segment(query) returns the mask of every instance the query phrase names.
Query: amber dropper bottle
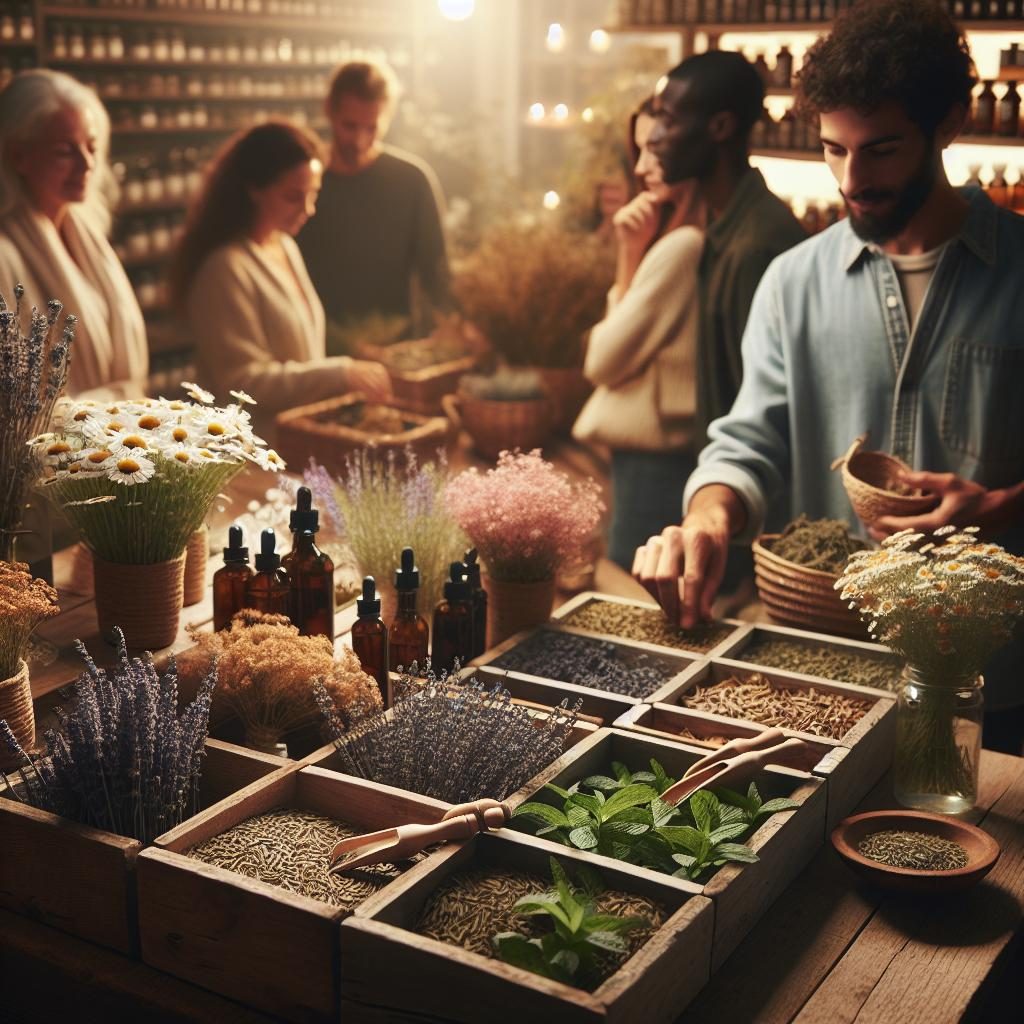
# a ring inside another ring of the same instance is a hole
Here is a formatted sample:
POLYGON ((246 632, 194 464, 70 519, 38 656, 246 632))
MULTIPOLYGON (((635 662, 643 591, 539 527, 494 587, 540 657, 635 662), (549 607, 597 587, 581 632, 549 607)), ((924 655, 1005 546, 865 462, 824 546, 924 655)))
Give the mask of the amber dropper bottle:
POLYGON ((322 635, 334 641, 334 566, 332 560, 316 546, 314 539, 319 528, 318 513, 312 506, 312 497, 310 488, 303 486, 298 489, 295 509, 290 512, 290 528, 293 534, 293 548, 283 560, 283 566, 288 576, 291 591, 289 614, 302 635, 322 635))
POLYGON ((417 599, 420 577, 415 561, 413 549, 408 547, 402 550, 400 567, 395 574, 395 584, 397 592, 397 612, 389 631, 389 658, 391 666, 396 670, 400 667, 406 671, 416 662, 419 674, 425 674, 428 654, 429 628, 426 621, 417 611, 417 599))
POLYGON ((240 526, 232 524, 229 528, 229 544, 223 550, 224 565, 215 572, 213 579, 213 619, 214 629, 218 631, 229 627, 232 617, 245 606, 246 587, 253 574, 249 561, 248 547, 242 546, 243 533, 240 526))
POLYGON ((249 580, 246 586, 245 606, 266 613, 288 615, 290 591, 287 575, 281 568, 281 557, 275 552, 276 540, 273 529, 267 528, 261 532, 261 552, 255 556, 256 573, 249 580))
POLYGON ((476 548, 472 548, 464 554, 464 562, 467 579, 471 589, 471 596, 473 612, 473 633, 471 651, 471 657, 475 658, 484 653, 487 647, 486 636, 487 612, 487 594, 481 583, 481 571, 476 548))
POLYGON ((465 565, 460 562, 452 562, 450 566, 450 576, 444 587, 444 598, 438 604, 434 612, 432 632, 432 667, 435 672, 452 672, 456 659, 462 667, 471 659, 473 635, 473 610, 471 589, 465 575, 465 565))
POLYGON ((359 659, 364 671, 376 680, 383 700, 387 706, 388 684, 388 629, 380 618, 381 602, 376 593, 374 576, 366 576, 363 580, 362 597, 356 601, 358 617, 352 628, 352 647, 359 659))

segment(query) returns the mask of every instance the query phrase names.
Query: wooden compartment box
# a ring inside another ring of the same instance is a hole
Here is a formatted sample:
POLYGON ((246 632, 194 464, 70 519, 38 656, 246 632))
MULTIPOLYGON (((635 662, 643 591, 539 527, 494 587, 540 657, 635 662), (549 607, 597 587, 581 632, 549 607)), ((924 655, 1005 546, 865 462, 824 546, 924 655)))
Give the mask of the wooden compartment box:
MULTIPOLYGON (((599 869, 607 886, 657 899, 671 916, 619 970, 590 993, 415 932, 416 922, 427 899, 446 878, 459 871, 487 866, 523 869, 549 880, 552 845, 506 829, 446 847, 405 874, 399 881, 361 906, 341 927, 343 1019, 352 1020, 422 1021, 439 1019, 475 1024, 484 1019, 495 1024, 520 1024, 524 1021, 653 1023, 672 1021, 709 978, 714 914, 710 901, 690 890, 635 875, 629 867, 601 860, 599 869)), ((597 866, 591 856, 557 846, 554 854, 570 872, 581 862, 597 866)))
MULTIPOLYGON (((140 841, 78 823, 19 802, 0 788, 0 906, 76 936, 133 957, 138 954, 138 929, 136 907, 136 862, 143 847, 140 841)), ((287 761, 209 738, 201 781, 200 806, 206 809, 257 780, 283 769, 287 761)))
POLYGON ((552 624, 569 627, 572 631, 617 642, 622 641, 635 643, 661 651, 685 654, 692 657, 709 657, 722 652, 733 643, 737 636, 748 629, 747 625, 739 620, 731 619, 719 620, 712 624, 721 630, 722 636, 706 648, 703 644, 693 647, 683 646, 684 642, 681 638, 679 644, 662 644, 617 634, 606 633, 589 629, 572 621, 577 614, 600 605, 618 606, 654 613, 664 621, 664 613, 657 603, 587 591, 576 595, 557 609, 552 616, 552 624))
MULTIPOLYGON (((596 723, 578 719, 569 735, 563 754, 513 793, 505 797, 504 802, 513 808, 526 800, 529 794, 556 774, 572 755, 572 751, 575 746, 594 734, 598 729, 596 723)), ((348 779, 356 778, 345 773, 343 765, 333 742, 321 746, 301 761, 302 765, 311 765, 348 779)), ((529 709, 540 725, 546 719, 549 709, 537 707, 529 709)), ((395 793, 405 793, 418 799, 427 799, 411 791, 383 787, 395 793)))
POLYGON ((251 817, 281 806, 301 809, 347 822, 371 831, 407 823, 433 823, 442 817, 448 805, 312 767, 296 764, 166 834, 138 856, 139 921, 143 961, 151 966, 286 1020, 302 1022, 336 1020, 338 1012, 339 924, 348 911, 186 856, 186 851, 251 817))
MULTIPOLYGON (((629 710, 613 723, 616 728, 695 746, 706 746, 706 752, 712 752, 718 744, 704 742, 706 737, 725 737, 729 740, 753 736, 766 731, 769 727, 666 704, 643 704, 629 710), (695 738, 680 735, 683 729, 691 733, 695 738)), ((782 730, 789 735, 798 735, 807 744, 806 755, 802 761, 792 766, 826 780, 827 827, 829 831, 853 810, 863 795, 855 795, 864 788, 863 782, 843 769, 843 763, 851 751, 837 741, 825 738, 813 739, 805 734, 798 734, 791 730, 782 730)))
MULTIPOLYGON (((746 842, 761 858, 755 864, 723 866, 701 886, 643 867, 631 865, 624 868, 632 874, 691 891, 695 889, 715 902, 715 924, 712 953, 712 972, 724 961, 759 918, 805 866, 825 839, 826 798, 824 782, 810 774, 781 767, 768 767, 753 778, 764 801, 783 796, 800 804, 796 810, 775 814, 764 822, 746 842)), ((603 728, 577 746, 563 768, 547 781, 565 789, 589 775, 607 773, 613 760, 624 764, 633 772, 649 769, 650 759, 657 759, 669 775, 679 779, 691 765, 705 755, 707 750, 616 729, 603 728)), ((554 792, 540 788, 531 798, 561 808, 562 803, 554 792)), ((622 863, 602 855, 586 854, 595 863, 606 867, 622 863)), ((566 848, 537 838, 551 852, 566 848)))
POLYGON ((684 701, 699 688, 733 677, 744 679, 756 673, 775 685, 788 688, 831 692, 867 701, 872 705, 865 715, 841 737, 834 739, 794 729, 784 729, 787 734, 803 739, 817 749, 832 746, 835 752, 819 761, 812 771, 828 780, 828 820, 830 828, 848 814, 891 766, 895 739, 896 720, 895 701, 881 691, 768 669, 760 669, 747 664, 717 658, 708 661, 692 670, 674 691, 663 696, 658 704, 700 715, 715 724, 714 728, 764 728, 760 723, 684 708, 684 701))
POLYGON ((555 625, 518 633, 474 660, 471 665, 508 676, 504 685, 515 695, 540 700, 540 697, 529 697, 519 683, 545 684, 542 690, 533 687, 533 693, 551 693, 542 702, 556 705, 567 696, 572 704, 577 699, 582 700, 582 709, 585 713, 599 717, 610 723, 630 705, 660 700, 663 695, 675 691, 684 675, 703 660, 700 656, 640 642, 607 637, 568 627, 555 625), (605 643, 613 645, 624 668, 632 668, 644 663, 660 670, 665 678, 655 689, 641 697, 622 694, 609 689, 587 686, 503 666, 500 662, 504 655, 522 645, 540 643, 547 635, 577 635, 588 643, 605 643))
POLYGON ((756 652, 752 650, 759 643, 771 640, 788 641, 814 651, 834 652, 854 656, 890 666, 892 670, 893 688, 870 686, 839 676, 767 666, 768 671, 784 671, 788 674, 859 686, 889 697, 894 696, 903 665, 899 658, 884 646, 864 641, 811 632, 789 627, 757 623, 745 625, 710 655, 751 665, 759 664, 756 652))

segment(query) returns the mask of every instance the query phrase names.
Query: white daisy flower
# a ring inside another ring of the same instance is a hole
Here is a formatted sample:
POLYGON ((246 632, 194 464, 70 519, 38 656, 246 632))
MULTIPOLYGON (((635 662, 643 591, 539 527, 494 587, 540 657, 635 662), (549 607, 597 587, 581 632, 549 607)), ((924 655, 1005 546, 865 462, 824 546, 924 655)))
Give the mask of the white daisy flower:
POLYGON ((242 390, 233 390, 229 392, 232 397, 234 397, 240 406, 247 405, 253 405, 257 404, 256 400, 242 390))
POLYGON ((156 472, 156 466, 152 461, 140 455, 123 455, 117 459, 107 473, 107 478, 117 483, 128 485, 144 483, 153 477, 156 472))
POLYGON ((195 446, 186 444, 177 444, 164 453, 166 458, 179 464, 191 467, 197 467, 207 460, 200 452, 199 448, 195 446))
POLYGON ((249 456, 253 462, 263 470, 283 470, 287 464, 274 449, 258 449, 249 456))
POLYGON ((212 393, 191 382, 183 382, 182 385, 188 395, 194 400, 203 404, 208 405, 213 404, 215 397, 212 393))
POLYGON ((82 449, 83 444, 80 438, 72 435, 64 437, 56 437, 41 447, 44 465, 61 467, 76 460, 78 452, 82 449))
POLYGON ((92 448, 84 449, 80 452, 78 461, 83 464, 85 469, 96 472, 105 472, 115 463, 116 455, 112 448, 98 446, 92 448))

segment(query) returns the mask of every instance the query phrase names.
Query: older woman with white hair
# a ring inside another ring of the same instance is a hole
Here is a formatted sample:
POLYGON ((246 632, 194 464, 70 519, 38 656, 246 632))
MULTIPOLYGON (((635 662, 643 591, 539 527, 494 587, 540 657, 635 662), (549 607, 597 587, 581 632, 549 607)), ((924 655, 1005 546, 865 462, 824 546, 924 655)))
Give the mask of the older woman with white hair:
POLYGON ((79 316, 67 390, 73 395, 93 392, 113 397, 144 394, 148 368, 148 353, 144 322, 132 286, 105 234, 110 225, 109 198, 113 192, 113 180, 107 160, 111 124, 102 104, 91 90, 64 73, 39 69, 18 73, 0 93, 0 293, 10 299, 16 282, 25 285, 25 315, 33 304, 42 309, 50 298, 59 298, 67 311, 79 316))

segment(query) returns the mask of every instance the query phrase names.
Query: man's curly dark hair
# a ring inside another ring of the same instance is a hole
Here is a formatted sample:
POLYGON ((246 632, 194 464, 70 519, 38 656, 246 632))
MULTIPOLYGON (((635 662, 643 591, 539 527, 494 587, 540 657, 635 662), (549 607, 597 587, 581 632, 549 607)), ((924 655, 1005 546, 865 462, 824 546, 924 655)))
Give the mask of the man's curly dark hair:
POLYGON ((832 32, 815 43, 809 50, 797 80, 799 109, 805 117, 850 107, 865 115, 872 112, 887 100, 901 103, 910 118, 929 136, 958 102, 969 109, 971 90, 978 80, 966 39, 937 0, 860 0, 836 19, 832 32))

